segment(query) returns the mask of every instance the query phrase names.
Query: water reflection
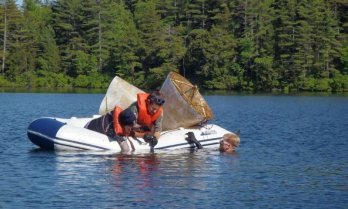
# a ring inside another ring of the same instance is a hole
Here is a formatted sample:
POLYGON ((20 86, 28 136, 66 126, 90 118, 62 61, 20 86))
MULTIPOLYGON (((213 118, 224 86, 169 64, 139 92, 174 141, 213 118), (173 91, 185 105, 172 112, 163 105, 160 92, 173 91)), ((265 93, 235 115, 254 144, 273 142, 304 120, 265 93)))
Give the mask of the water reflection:
POLYGON ((143 175, 147 175, 150 173, 158 170, 158 165, 160 164, 160 160, 159 159, 155 153, 150 153, 152 154, 140 155, 133 155, 117 154, 115 157, 115 162, 112 170, 114 175, 122 175, 123 167, 127 166, 124 164, 135 164, 138 172, 143 175))
POLYGON ((112 169, 112 173, 114 177, 115 183, 114 181, 116 187, 121 187, 128 184, 126 183, 132 181, 132 186, 142 190, 146 188, 150 188, 155 186, 154 181, 154 177, 159 170, 160 160, 156 153, 151 153, 147 154, 140 155, 128 154, 119 154, 115 155, 113 164, 112 169))

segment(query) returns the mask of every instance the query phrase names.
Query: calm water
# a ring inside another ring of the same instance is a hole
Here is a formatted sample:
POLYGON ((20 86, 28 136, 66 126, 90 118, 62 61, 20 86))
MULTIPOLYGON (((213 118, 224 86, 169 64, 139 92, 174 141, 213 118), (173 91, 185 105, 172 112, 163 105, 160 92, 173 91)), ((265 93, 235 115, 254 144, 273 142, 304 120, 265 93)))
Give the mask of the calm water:
POLYGON ((42 116, 77 117, 89 116, 96 113, 103 96, 102 94, 46 94, 0 93, 1 124, 0 129, 0 208, 190 208, 348 208, 348 97, 332 96, 321 97, 317 96, 206 96, 208 102, 214 111, 216 118, 213 122, 231 131, 241 130, 241 146, 236 155, 221 154, 215 150, 204 150, 196 152, 180 151, 168 153, 160 152, 138 155, 127 155, 85 152, 64 152, 58 153, 38 150, 27 138, 26 129, 31 121, 42 116))

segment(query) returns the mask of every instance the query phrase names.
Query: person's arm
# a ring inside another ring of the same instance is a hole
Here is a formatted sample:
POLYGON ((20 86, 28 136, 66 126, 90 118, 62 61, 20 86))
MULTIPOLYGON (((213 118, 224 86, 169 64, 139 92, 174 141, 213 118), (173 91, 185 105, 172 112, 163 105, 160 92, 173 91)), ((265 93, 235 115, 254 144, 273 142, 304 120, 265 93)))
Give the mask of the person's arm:
POLYGON ((160 132, 155 132, 154 135, 158 140, 160 136, 160 132))
POLYGON ((163 112, 162 112, 158 119, 154 122, 154 133, 153 133, 156 138, 159 139, 161 131, 162 131, 162 124, 163 116, 163 112))
POLYGON ((151 133, 152 132, 139 132, 135 130, 133 130, 134 136, 136 137, 143 138, 145 134, 148 134, 153 135, 158 139, 159 139, 161 131, 160 133, 160 131, 156 131, 151 133))
POLYGON ((134 136, 136 137, 143 138, 146 133, 144 132, 139 132, 135 130, 133 130, 134 136))
MULTIPOLYGON (((154 123, 153 126, 152 130, 147 131, 141 130, 138 128, 133 129, 132 133, 131 135, 136 137, 143 138, 144 138, 144 135, 147 134, 153 135, 158 139, 159 139, 161 131, 162 131, 162 127, 163 111, 161 114, 154 123)), ((135 101, 134 103, 130 105, 130 109, 133 111, 137 118, 138 116, 138 111, 137 104, 135 101)))
MULTIPOLYGON (((136 137, 143 138, 144 134, 144 133, 139 130, 139 126, 138 128, 133 128, 133 130, 132 130, 130 135, 136 137)), ((136 116, 137 120, 136 121, 138 120, 138 113, 137 102, 133 102, 129 107, 136 116)))

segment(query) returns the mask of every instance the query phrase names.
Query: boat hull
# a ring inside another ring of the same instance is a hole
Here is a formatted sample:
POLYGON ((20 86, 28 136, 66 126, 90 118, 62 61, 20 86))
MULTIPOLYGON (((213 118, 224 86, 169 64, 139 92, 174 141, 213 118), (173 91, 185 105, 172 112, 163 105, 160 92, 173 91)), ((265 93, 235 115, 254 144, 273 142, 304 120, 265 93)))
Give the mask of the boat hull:
MULTIPOLYGON (((28 137, 32 143, 43 149, 56 150, 104 150, 121 151, 121 148, 116 140, 105 135, 85 128, 83 127, 94 117, 88 118, 72 118, 68 119, 60 118, 40 118, 32 122, 29 126, 27 132, 28 137)), ((154 150, 162 150, 191 149, 195 147, 195 144, 190 144, 186 141, 187 133, 192 131, 195 135, 196 139, 200 142, 203 147, 217 148, 220 140, 224 134, 230 132, 217 125, 209 124, 208 125, 189 128, 180 128, 173 130, 162 132, 157 144, 154 150)), ((134 151, 150 151, 152 147, 141 138, 128 137, 127 143, 129 144, 129 147, 134 147, 134 151)))

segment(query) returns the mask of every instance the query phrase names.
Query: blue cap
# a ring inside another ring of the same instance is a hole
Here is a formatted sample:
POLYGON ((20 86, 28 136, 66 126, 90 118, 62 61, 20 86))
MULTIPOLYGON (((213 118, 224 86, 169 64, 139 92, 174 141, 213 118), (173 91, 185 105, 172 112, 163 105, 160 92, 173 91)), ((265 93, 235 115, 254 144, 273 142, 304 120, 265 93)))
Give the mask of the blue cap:
POLYGON ((119 114, 119 120, 120 124, 124 126, 125 125, 131 126, 135 125, 136 117, 132 110, 129 108, 128 108, 124 110, 119 114))

